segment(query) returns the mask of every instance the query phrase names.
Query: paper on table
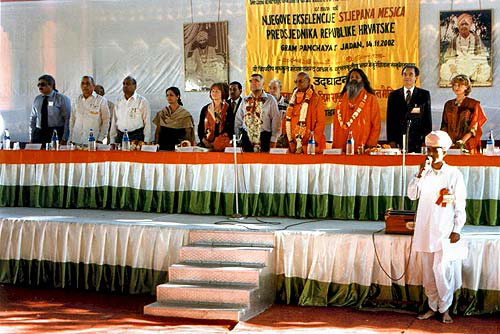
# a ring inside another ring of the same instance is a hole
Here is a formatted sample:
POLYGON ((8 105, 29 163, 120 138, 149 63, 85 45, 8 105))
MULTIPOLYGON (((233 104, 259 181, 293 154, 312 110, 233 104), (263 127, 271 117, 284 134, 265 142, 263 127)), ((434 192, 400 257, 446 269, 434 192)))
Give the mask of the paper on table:
POLYGON ((462 239, 455 243, 450 243, 450 239, 443 239, 442 242, 443 260, 451 261, 458 260, 462 260, 467 258, 468 254, 468 243, 462 239))

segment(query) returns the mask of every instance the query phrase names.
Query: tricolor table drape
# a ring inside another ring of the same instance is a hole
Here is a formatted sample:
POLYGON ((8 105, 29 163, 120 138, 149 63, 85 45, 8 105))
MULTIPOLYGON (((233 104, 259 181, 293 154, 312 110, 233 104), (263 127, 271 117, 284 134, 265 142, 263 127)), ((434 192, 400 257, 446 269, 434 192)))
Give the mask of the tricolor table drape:
MULTIPOLYGON (((0 206, 26 206, 35 207, 120 209, 153 212, 231 215, 235 212, 234 193, 235 189, 233 155, 224 153, 123 152, 119 151, 103 152, 69 151, 0 151, 0 206)), ((245 153, 238 155, 238 167, 239 207, 242 214, 254 216, 276 216, 374 220, 381 220, 386 209, 399 207, 399 197, 401 193, 401 156, 334 156, 280 155, 245 153)), ((472 156, 447 156, 448 163, 459 167, 464 175, 467 187, 467 223, 477 225, 498 225, 500 210, 500 157, 472 156)), ((407 156, 406 182, 416 173, 424 156, 407 156)), ((417 206, 406 198, 406 208, 417 206)))

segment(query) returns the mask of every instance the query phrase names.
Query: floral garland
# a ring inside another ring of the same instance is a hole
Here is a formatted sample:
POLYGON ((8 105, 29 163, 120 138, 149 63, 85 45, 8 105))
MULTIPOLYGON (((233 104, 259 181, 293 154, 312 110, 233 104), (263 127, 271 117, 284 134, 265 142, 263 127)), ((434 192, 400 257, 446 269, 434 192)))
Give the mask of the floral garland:
POLYGON ((250 141, 253 145, 260 145, 260 137, 262 121, 262 109, 264 98, 260 97, 256 99, 252 96, 250 96, 245 100, 247 104, 246 108, 246 112, 244 116, 244 120, 248 131, 247 133, 250 141))
MULTIPOLYGON (((296 146, 295 153, 303 153, 303 148, 302 141, 305 134, 306 128, 306 122, 307 112, 310 100, 313 94, 313 87, 314 86, 310 85, 305 94, 305 98, 301 106, 299 120, 295 126, 294 130, 296 146)), ((287 137, 289 142, 292 142, 291 120, 296 100, 296 96, 298 89, 296 88, 293 93, 286 111, 286 131, 287 137)))
POLYGON ((343 121, 341 111, 342 99, 339 103, 337 107, 337 117, 340 125, 343 129, 347 130, 357 118, 363 109, 366 103, 367 97, 367 93, 365 93, 358 107, 349 120, 345 123, 343 121))

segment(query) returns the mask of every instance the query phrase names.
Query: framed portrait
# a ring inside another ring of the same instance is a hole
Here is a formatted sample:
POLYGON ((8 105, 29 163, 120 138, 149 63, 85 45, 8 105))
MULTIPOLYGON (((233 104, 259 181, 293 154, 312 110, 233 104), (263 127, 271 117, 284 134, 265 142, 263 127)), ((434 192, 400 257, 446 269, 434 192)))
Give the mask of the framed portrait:
POLYGON ((218 22, 198 23, 184 24, 184 50, 185 84, 185 91, 207 91, 213 83, 220 82, 228 82, 228 36, 227 21, 225 22, 218 22))
POLYGON ((462 74, 467 75, 471 82, 472 86, 492 86, 493 81, 492 60, 492 9, 482 10, 444 11, 440 12, 440 46, 439 69, 439 87, 450 87, 451 79, 457 75, 462 74))

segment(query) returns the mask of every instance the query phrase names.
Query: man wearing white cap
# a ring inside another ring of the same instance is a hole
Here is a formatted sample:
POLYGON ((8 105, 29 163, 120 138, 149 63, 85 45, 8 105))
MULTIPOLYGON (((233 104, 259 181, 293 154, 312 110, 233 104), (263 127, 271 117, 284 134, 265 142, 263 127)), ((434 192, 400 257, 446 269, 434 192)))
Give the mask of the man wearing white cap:
POLYGON ((466 204, 466 191, 463 176, 458 168, 447 165, 443 159, 453 142, 445 131, 433 131, 425 137, 428 156, 425 162, 421 164, 419 172, 410 182, 408 189, 408 197, 413 200, 419 199, 413 243, 413 249, 421 259, 424 291, 427 297, 430 310, 417 317, 422 320, 432 318, 438 310, 442 315, 442 322, 451 324, 452 320, 449 314, 449 308, 452 304, 454 291, 461 287, 461 279, 460 270, 455 262, 443 259, 443 242, 455 243, 460 240, 460 232, 466 220, 465 208, 466 204))
POLYGON ((452 39, 451 44, 448 50, 448 56, 452 56, 455 57, 461 55, 479 55, 483 50, 484 46, 479 36, 471 30, 474 23, 471 15, 467 13, 464 13, 459 16, 457 21, 458 25, 458 35, 452 39))

